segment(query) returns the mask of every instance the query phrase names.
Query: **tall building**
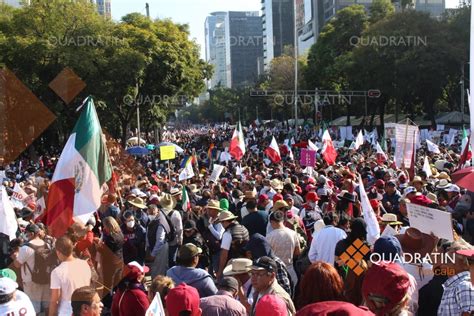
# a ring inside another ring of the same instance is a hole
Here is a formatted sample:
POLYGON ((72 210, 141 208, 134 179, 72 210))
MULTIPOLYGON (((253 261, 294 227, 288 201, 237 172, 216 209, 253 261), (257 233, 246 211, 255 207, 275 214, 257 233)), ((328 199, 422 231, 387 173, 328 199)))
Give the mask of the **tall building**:
POLYGON ((227 86, 234 88, 241 87, 255 83, 258 78, 259 68, 259 58, 263 56, 262 19, 258 12, 234 12, 230 11, 226 17, 225 24, 226 52, 226 64, 227 86))
POLYGON ((226 54, 225 23, 227 12, 213 12, 206 18, 205 25, 205 45, 206 61, 213 65, 214 69, 214 73, 212 79, 209 80, 207 85, 209 90, 217 85, 227 86, 226 54))
POLYGON ((445 0, 416 0, 415 5, 415 9, 416 11, 420 11, 428 13, 433 17, 437 18, 442 16, 441 15, 446 11, 446 5, 445 0))
POLYGON ((91 2, 95 4, 97 6, 97 10, 99 14, 104 16, 110 19, 112 17, 111 12, 111 0, 91 0, 91 2))
POLYGON ((206 60, 214 66, 214 73, 212 78, 208 83, 208 89, 214 88, 217 85, 233 88, 241 87, 255 82, 259 74, 259 68, 263 54, 262 22, 259 12, 213 12, 206 18, 205 25, 205 30, 206 60))
POLYGON ((261 0, 262 8, 263 38, 263 44, 264 66, 266 70, 268 68, 272 59, 283 54, 285 46, 294 46, 294 31, 295 27, 294 20, 294 0, 261 0))

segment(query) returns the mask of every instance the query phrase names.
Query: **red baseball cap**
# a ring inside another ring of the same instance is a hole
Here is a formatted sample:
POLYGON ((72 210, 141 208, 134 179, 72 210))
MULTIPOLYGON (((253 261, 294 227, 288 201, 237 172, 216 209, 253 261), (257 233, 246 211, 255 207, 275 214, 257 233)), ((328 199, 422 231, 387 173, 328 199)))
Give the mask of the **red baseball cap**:
POLYGON ((375 315, 366 307, 358 307, 352 304, 347 302, 337 301, 324 301, 322 302, 314 303, 306 306, 297 313, 298 316, 311 316, 315 315, 326 316, 337 316, 341 315, 350 316, 354 316, 375 315))
POLYGON ((130 280, 136 280, 141 276, 149 272, 149 268, 147 266, 143 266, 138 263, 139 262, 133 261, 129 263, 128 263, 126 267, 124 268, 123 273, 124 277, 130 280))
POLYGON ((200 309, 200 297, 198 291, 193 287, 189 286, 185 283, 181 283, 181 284, 174 288, 170 290, 165 298, 167 311, 169 316, 179 316, 180 313, 184 311, 189 311, 191 316, 198 316, 201 314, 200 309))
POLYGON ((385 187, 385 183, 384 180, 380 179, 378 179, 375 183, 375 187, 379 188, 380 189, 385 187))
POLYGON ((268 197, 269 196, 265 194, 261 194, 258 199, 258 201, 259 203, 269 199, 268 197))
POLYGON ((283 198, 282 194, 278 194, 280 193, 276 194, 273 196, 273 202, 280 201, 278 200, 283 200, 283 198))
POLYGON ((374 263, 367 271, 362 286, 362 290, 363 296, 369 308, 378 315, 384 315, 395 307, 405 296, 410 286, 410 280, 406 271, 396 263, 390 262, 382 262, 378 263, 374 263), (384 300, 385 304, 383 308, 377 309, 374 301, 378 301, 380 300, 384 300))
POLYGON ((255 316, 266 316, 270 315, 275 316, 288 316, 288 311, 286 305, 282 298, 271 294, 267 294, 262 297, 257 303, 255 309, 255 316))
POLYGON ((310 192, 306 194, 305 198, 307 202, 314 202, 319 201, 319 198, 316 192, 310 192))
POLYGON ((371 207, 374 209, 378 207, 379 207, 380 204, 378 200, 374 199, 371 199, 370 202, 371 207))
POLYGON ((151 185, 150 191, 159 192, 159 189, 157 185, 153 185, 152 187, 151 185))

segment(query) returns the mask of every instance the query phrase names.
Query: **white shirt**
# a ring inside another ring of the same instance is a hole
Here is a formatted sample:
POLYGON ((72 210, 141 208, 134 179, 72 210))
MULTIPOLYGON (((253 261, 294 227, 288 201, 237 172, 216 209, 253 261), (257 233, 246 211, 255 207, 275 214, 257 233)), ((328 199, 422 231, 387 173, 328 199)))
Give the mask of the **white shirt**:
POLYGON ((91 281, 91 269, 86 261, 79 259, 74 259, 71 261, 66 261, 62 263, 51 272, 51 282, 50 289, 60 289, 61 294, 58 312, 58 316, 69 316, 72 314, 71 299, 72 293, 78 288, 85 286, 89 286, 91 281))
POLYGON ((13 316, 35 316, 36 314, 30 298, 23 292, 18 289, 15 293, 15 298, 7 303, 0 305, 0 315, 13 316))
POLYGON ((341 229, 330 225, 328 225, 323 228, 315 238, 313 238, 308 255, 309 259, 312 263, 316 261, 323 261, 332 265, 334 265, 335 259, 335 252, 336 244, 341 240, 347 237, 346 233, 341 229))
MULTIPOLYGON (((34 250, 30 247, 25 245, 20 247, 17 259, 18 262, 22 265, 21 270, 22 279, 23 283, 32 282, 32 278, 30 270, 34 269, 35 262, 34 257, 34 250)), ((35 246, 41 246, 46 245, 44 241, 40 239, 34 239, 28 242, 35 246)))
POLYGON ((221 249, 228 250, 230 250, 232 241, 232 236, 230 232, 227 231, 223 234, 221 244, 221 249))
MULTIPOLYGON (((177 244, 182 246, 183 238, 183 226, 181 214, 180 215, 179 211, 175 210, 172 214, 170 218, 171 221, 175 229, 177 238, 175 242, 170 243, 170 246, 173 246, 177 244)), ((172 210, 163 209, 166 215, 170 215, 169 214, 172 210)))
POLYGON ((293 265, 293 259, 294 251, 299 243, 299 239, 298 234, 294 231, 286 227, 274 229, 266 236, 266 238, 270 245, 275 255, 283 261, 286 267, 289 267, 293 265))

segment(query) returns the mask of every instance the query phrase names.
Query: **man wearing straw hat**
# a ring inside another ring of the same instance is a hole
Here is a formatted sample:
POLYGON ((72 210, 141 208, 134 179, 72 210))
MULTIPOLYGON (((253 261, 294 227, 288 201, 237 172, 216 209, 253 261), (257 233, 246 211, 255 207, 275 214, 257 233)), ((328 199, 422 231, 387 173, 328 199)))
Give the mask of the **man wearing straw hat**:
POLYGON ((168 255, 169 257, 168 261, 169 267, 175 266, 175 260, 178 248, 182 245, 183 237, 183 228, 182 217, 179 211, 175 210, 177 202, 175 198, 170 194, 165 194, 160 200, 160 204, 162 208, 162 212, 170 219, 175 231, 176 235, 174 239, 169 241, 169 251, 168 255))
POLYGON ((222 275, 223 271, 229 259, 237 258, 243 256, 243 248, 249 239, 249 235, 248 231, 244 226, 239 224, 236 220, 237 216, 228 211, 222 211, 217 218, 217 222, 221 223, 225 230, 222 238, 221 245, 221 251, 219 261, 219 269, 217 275, 218 280, 222 275))

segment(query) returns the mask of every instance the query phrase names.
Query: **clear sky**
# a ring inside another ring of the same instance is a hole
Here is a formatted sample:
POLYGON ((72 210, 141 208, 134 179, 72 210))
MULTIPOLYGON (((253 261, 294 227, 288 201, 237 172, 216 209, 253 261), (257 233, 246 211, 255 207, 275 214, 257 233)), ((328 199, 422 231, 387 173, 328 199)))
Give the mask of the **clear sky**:
MULTIPOLYGON (((112 14, 114 19, 118 20, 127 13, 138 12, 146 15, 145 5, 147 1, 150 5, 150 14, 152 18, 169 18, 179 23, 189 23, 191 35, 201 47, 201 57, 204 57, 204 22, 209 13, 216 11, 260 11, 261 7, 261 0, 112 0, 112 14)), ((446 0, 446 7, 451 8, 458 6, 459 0, 446 0)))

